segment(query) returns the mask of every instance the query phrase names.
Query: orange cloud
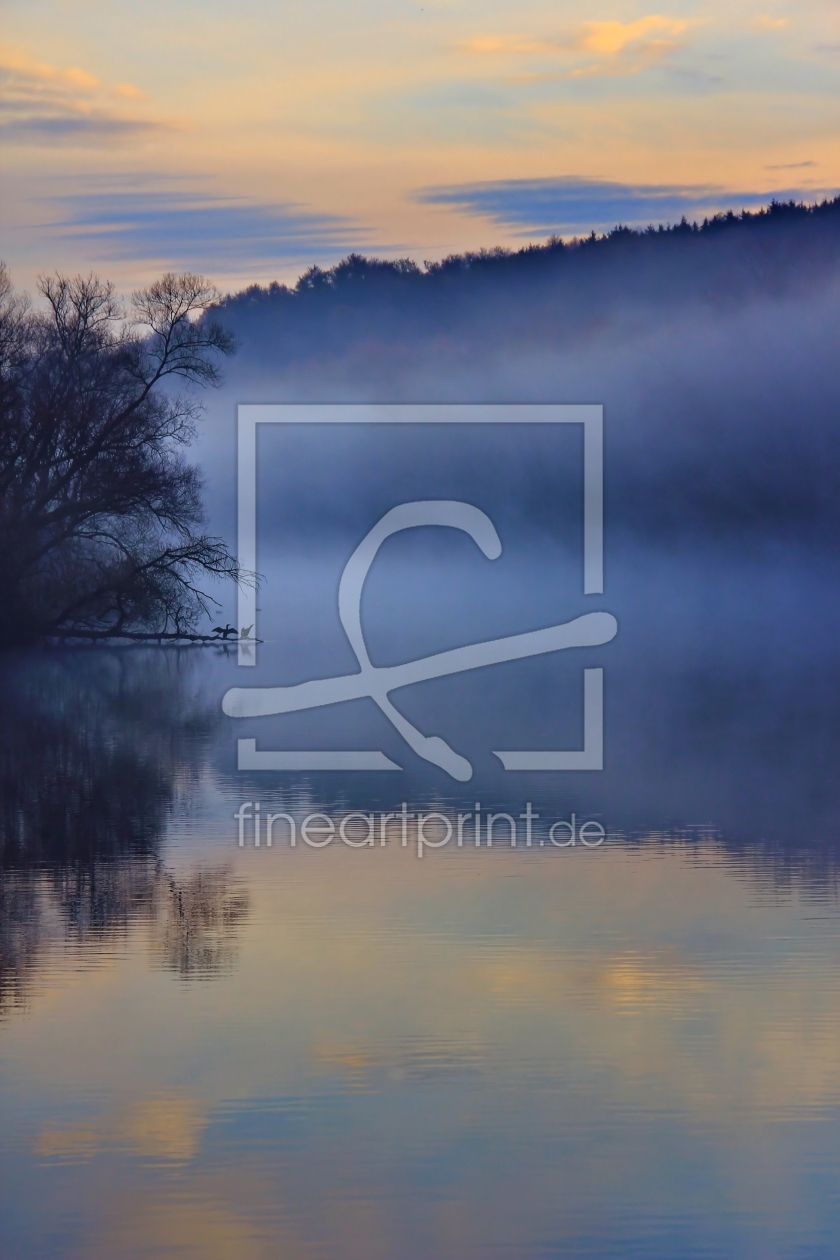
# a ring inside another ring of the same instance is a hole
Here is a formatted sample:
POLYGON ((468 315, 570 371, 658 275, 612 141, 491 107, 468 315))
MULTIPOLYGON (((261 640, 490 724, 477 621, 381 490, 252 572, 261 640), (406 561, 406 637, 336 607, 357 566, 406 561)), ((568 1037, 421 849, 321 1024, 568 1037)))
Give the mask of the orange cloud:
POLYGON ((538 38, 519 35, 476 36, 460 45, 461 51, 475 55, 496 56, 560 56, 566 58, 585 58, 589 64, 570 69, 570 75, 606 73, 633 73, 657 61, 679 45, 680 38, 692 23, 688 20, 672 18, 660 15, 649 15, 631 22, 609 21, 590 21, 562 36, 547 38, 538 38))
POLYGON ((111 90, 114 95, 130 99, 141 99, 147 95, 134 85, 127 83, 118 83, 113 86, 111 90))
POLYGON ((553 41, 530 39, 526 37, 508 36, 478 36, 464 42, 459 46, 461 50, 468 53, 483 54, 499 54, 503 55, 543 53, 549 51, 557 52, 557 45, 553 41))
POLYGON ((99 79, 76 67, 60 67, 36 61, 20 50, 0 48, 0 98, 4 101, 10 96, 20 93, 34 94, 39 92, 53 94, 57 91, 76 94, 87 94, 99 87, 99 79))
POLYGON ((576 46, 583 50, 606 56, 616 56, 632 46, 646 45, 671 46, 690 24, 687 20, 674 19, 658 15, 652 15, 627 23, 615 21, 586 22, 577 37, 576 46))
POLYGON ((756 15, 749 24, 753 27, 762 30, 779 30, 789 26, 789 21, 785 18, 779 18, 766 15, 756 15))
POLYGON ((115 100, 137 99, 144 94, 131 84, 120 84, 108 89, 93 75, 77 67, 62 67, 38 61, 19 49, 0 46, 0 139, 31 143, 52 142, 70 137, 108 139, 125 134, 160 127, 159 123, 122 112, 115 100))

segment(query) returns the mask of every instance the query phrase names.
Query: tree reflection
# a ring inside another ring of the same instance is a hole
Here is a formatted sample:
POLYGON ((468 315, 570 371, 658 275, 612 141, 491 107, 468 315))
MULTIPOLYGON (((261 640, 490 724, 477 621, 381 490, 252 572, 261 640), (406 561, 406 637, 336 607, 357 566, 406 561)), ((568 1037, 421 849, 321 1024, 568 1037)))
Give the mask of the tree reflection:
POLYGON ((8 1008, 24 1005, 29 979, 37 961, 42 930, 42 908, 34 883, 25 874, 4 871, 0 880, 0 1020, 8 1008))
POLYGON ((248 913, 249 903, 246 889, 233 885, 228 870, 223 867, 201 869, 180 880, 170 875, 160 882, 155 907, 153 953, 161 966, 186 978, 210 976, 232 969, 236 954, 238 929, 248 913))
POLYGON ((173 806, 204 769, 218 724, 217 705, 201 697, 198 671, 188 652, 149 650, 92 651, 5 659, 0 670, 5 709, 0 730, 0 1013, 26 1000, 50 949, 96 950, 138 927, 147 937, 153 962, 184 977, 210 977, 235 965, 238 930, 248 911, 247 896, 225 867, 173 872, 163 863, 159 849, 173 806))
POLYGON ((217 721, 211 704, 202 701, 188 653, 150 650, 95 651, 4 659, 0 672, 4 709, 0 742, 0 861, 4 868, 84 863, 112 855, 155 852, 172 802, 175 781, 194 779, 204 761, 217 721))

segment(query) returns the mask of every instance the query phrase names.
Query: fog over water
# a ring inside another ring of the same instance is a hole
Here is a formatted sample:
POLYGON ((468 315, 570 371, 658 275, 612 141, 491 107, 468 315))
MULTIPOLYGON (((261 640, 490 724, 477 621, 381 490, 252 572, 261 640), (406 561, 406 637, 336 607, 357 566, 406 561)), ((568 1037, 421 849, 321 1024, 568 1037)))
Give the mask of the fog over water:
MULTIPOLYGON (((221 317, 240 339, 240 354, 230 363, 224 393, 214 397, 202 451, 222 520, 230 510, 229 460, 235 403, 263 401, 540 402, 596 401, 606 406, 608 528, 638 531, 660 545, 677 534, 758 533, 828 542, 836 501, 837 390, 836 353, 840 325, 840 209, 822 220, 734 224, 716 236, 630 237, 534 259, 480 259, 450 275, 402 276, 366 274, 362 262, 311 290, 248 293, 223 305, 221 317)), ((338 475, 376 478, 367 458, 363 467, 337 469, 338 475)), ((332 475, 325 459, 326 485, 332 475)))
MULTIPOLYGON (((423 274, 352 265, 289 291, 252 292, 226 302, 220 315, 240 340, 196 443, 213 530, 236 538, 236 405, 248 402, 603 403, 605 432, 604 594, 584 595, 580 425, 263 425, 257 442, 258 636, 255 667, 240 668, 235 647, 46 649, 2 661, 0 744, 0 1250, 11 1257, 379 1258, 832 1257, 840 1224, 840 930, 840 652, 840 218, 829 212, 634 239, 514 259, 482 258, 423 274), (220 703, 230 687, 285 686, 359 669, 337 613, 338 582, 352 550, 390 507, 418 499, 458 499, 482 509, 497 527, 503 553, 490 561, 462 531, 424 527, 389 537, 374 560, 361 597, 361 623, 372 662, 381 667, 605 610, 619 621, 614 641, 433 679, 394 691, 391 701, 424 735, 444 737, 474 770, 462 783, 415 755, 371 698, 265 718, 227 718, 220 703), (583 746, 583 669, 604 669, 604 771, 505 773, 494 750, 583 746), (238 770, 239 738, 266 750, 380 750, 402 773, 238 770), (552 845, 550 824, 573 817, 603 826, 602 845, 552 845), (465 839, 417 854, 417 813, 437 814, 435 839, 469 813, 465 839), (470 843, 475 818, 510 812, 519 842, 470 843), (374 817, 375 844, 357 849, 339 839, 350 812, 374 817), (302 843, 301 820, 316 811, 335 829, 321 850, 302 843), (254 847, 255 802, 287 819, 254 847), (520 818, 528 803, 539 820, 527 845, 520 818), (252 810, 241 834, 234 815, 246 801, 252 810), (403 845, 398 812, 414 815, 403 845)), ((222 591, 221 624, 237 622, 234 594, 222 591)))
MULTIPOLYGON (((414 498, 466 497, 487 512, 500 530, 504 555, 491 564, 453 531, 414 531, 386 543, 364 588, 363 622, 375 662, 388 664, 484 638, 530 630, 601 606, 619 618, 619 637, 585 662, 546 658, 497 668, 492 688, 476 675, 427 683, 402 697, 405 710, 431 715, 451 706, 450 729, 494 734, 510 719, 573 742, 579 737, 579 664, 606 667, 608 752, 604 776, 579 776, 574 790, 611 807, 616 828, 714 822, 744 839, 790 837, 790 824, 808 814, 808 835, 831 828, 835 798, 825 774, 836 735, 832 682, 837 670, 840 425, 840 246, 835 213, 811 220, 779 213, 778 220, 738 222, 711 234, 616 238, 613 242, 534 260, 480 259, 452 275, 380 276, 360 263, 293 294, 264 292, 231 301, 221 312, 241 341, 223 392, 214 397, 201 452, 216 520, 233 529, 231 458, 237 401, 599 402, 605 414, 605 590, 603 599, 581 596, 580 434, 524 428, 418 431, 267 431, 260 436, 258 503, 265 647, 256 673, 276 685, 353 669, 355 662, 335 614, 335 591, 351 546, 390 505, 414 498), (533 702, 546 686, 556 689, 557 704, 541 714, 533 702)), ((325 731, 323 711, 252 722, 247 733, 314 737, 325 731)), ((331 710, 334 731, 362 722, 365 701, 331 710)))

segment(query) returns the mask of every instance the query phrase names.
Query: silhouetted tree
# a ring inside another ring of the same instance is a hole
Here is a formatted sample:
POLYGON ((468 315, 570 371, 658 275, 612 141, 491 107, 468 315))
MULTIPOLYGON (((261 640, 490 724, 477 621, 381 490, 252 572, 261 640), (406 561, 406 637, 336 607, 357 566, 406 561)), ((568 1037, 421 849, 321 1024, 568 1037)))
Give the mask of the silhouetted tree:
POLYGON ((233 351, 233 338, 205 314, 218 294, 201 276, 169 274, 134 296, 127 317, 111 286, 95 277, 50 277, 39 283, 46 310, 38 312, 13 292, 5 268, 0 269, 0 591, 0 642, 60 632, 186 631, 213 602, 199 584, 206 575, 238 577, 237 565, 222 540, 204 534, 200 476, 183 458, 201 408, 192 394, 171 389, 173 381, 192 387, 219 383, 218 356, 233 351))

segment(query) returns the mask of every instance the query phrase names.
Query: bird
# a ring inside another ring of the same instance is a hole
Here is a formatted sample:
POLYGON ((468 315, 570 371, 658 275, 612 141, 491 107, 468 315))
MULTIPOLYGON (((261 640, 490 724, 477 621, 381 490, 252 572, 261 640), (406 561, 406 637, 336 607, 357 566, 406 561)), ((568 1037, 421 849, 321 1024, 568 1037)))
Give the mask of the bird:
POLYGON ((236 628, 228 623, 225 627, 217 626, 213 627, 213 633, 218 635, 226 641, 231 635, 236 636, 236 628))
POLYGON ((240 638, 243 640, 248 639, 249 635, 254 623, 246 627, 241 627, 240 638))

